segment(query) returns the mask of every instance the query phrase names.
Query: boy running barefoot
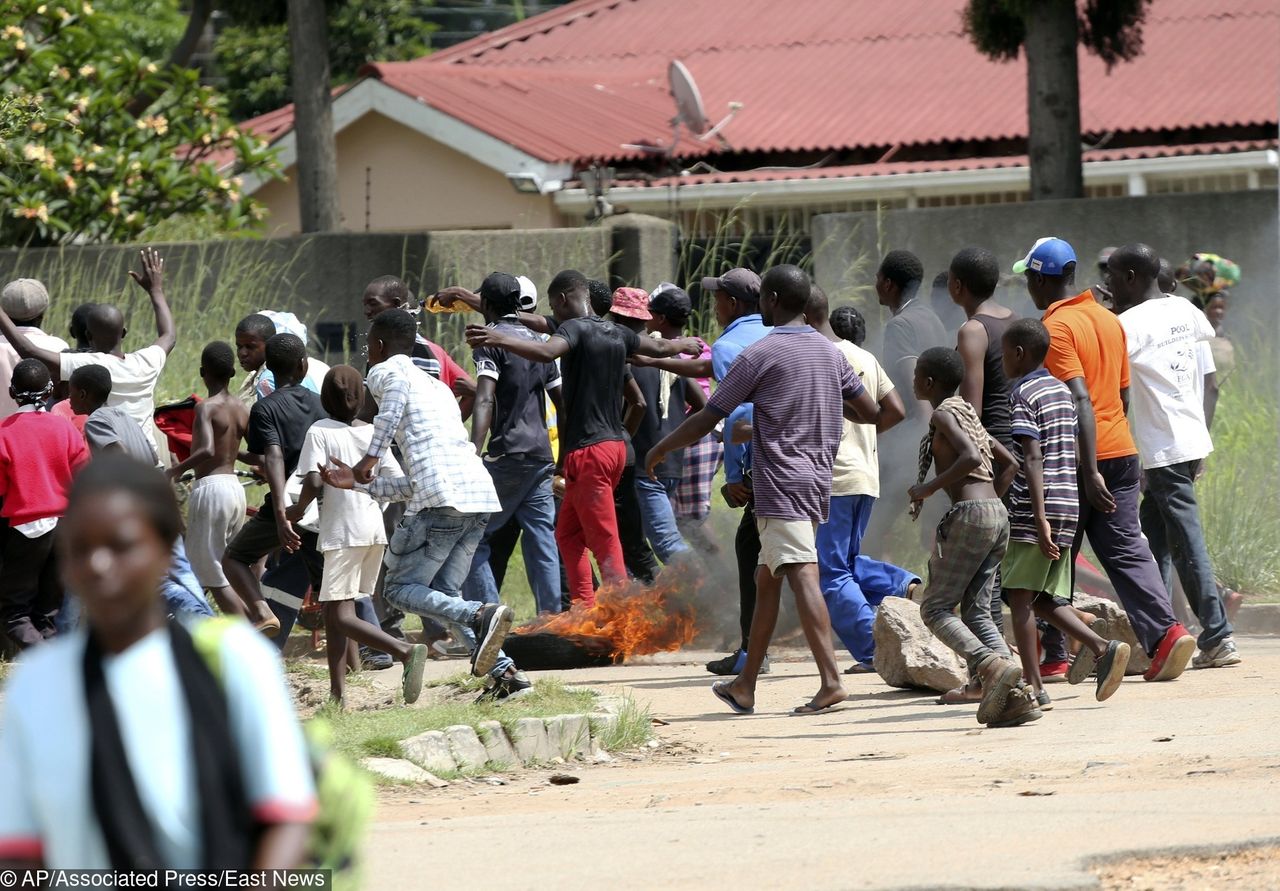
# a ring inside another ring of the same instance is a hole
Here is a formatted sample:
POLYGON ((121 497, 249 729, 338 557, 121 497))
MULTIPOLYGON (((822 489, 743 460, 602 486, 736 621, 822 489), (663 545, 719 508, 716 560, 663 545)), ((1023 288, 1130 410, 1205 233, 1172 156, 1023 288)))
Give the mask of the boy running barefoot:
POLYGON ((990 726, 1012 726, 1041 718, 1035 699, 1019 683, 1021 674, 990 614, 994 581, 1009 542, 1009 518, 1000 496, 1008 489, 1017 468, 1010 453, 984 430, 973 406, 957 394, 964 375, 963 361, 955 350, 936 346, 925 351, 917 360, 913 382, 914 396, 934 407, 927 431, 920 443, 918 483, 909 490, 912 518, 917 518, 924 501, 939 490, 945 490, 953 505, 937 527, 935 548, 929 559, 929 579, 921 596, 921 617, 932 633, 967 662, 970 676, 978 678, 983 689, 976 720, 990 726), (931 464, 937 469, 934 478, 925 482, 931 464))
POLYGON ((1123 679, 1131 651, 1127 643, 1105 640, 1084 623, 1071 607, 1071 548, 1078 520, 1079 506, 1076 478, 1076 448, 1077 424, 1074 399, 1069 389, 1043 367, 1050 344, 1049 332, 1039 320, 1021 318, 1008 326, 1002 338, 1004 375, 1011 382, 1011 431, 1020 468, 1007 498, 1010 517, 1010 543, 1002 564, 1003 585, 1011 607, 1013 627, 1026 681, 1032 685, 1038 704, 1044 709, 1051 702, 1041 683, 1037 653, 1036 616, 1080 641, 1083 647, 1067 677, 1071 684, 1082 683, 1097 662, 1097 701, 1109 699, 1123 679))
POLYGON ((188 502, 186 547, 193 571, 200 585, 210 591, 222 612, 228 615, 247 615, 246 605, 234 592, 222 568, 222 560, 227 546, 246 521, 246 500, 244 489, 235 476, 234 469, 249 422, 249 408, 228 386, 235 373, 235 354, 229 344, 212 341, 202 352, 199 372, 209 395, 195 407, 191 456, 167 471, 171 480, 179 480, 187 471, 193 471, 195 476, 188 502))
MULTIPOLYGON (((341 365, 331 368, 323 381, 320 398, 329 417, 312 424, 297 465, 305 480, 299 501, 286 512, 292 522, 300 521, 309 503, 322 493, 318 547, 324 557, 324 570, 319 594, 325 626, 332 701, 342 705, 346 670, 359 670, 360 664, 347 665, 347 639, 391 655, 404 665, 402 688, 406 704, 419 699, 428 647, 399 640, 356 616, 356 599, 372 597, 380 571, 387 538, 380 508, 367 493, 323 485, 320 469, 328 465, 331 456, 353 466, 368 452, 375 428, 357 421, 365 391, 364 377, 353 367, 341 365)), ((376 469, 377 475, 391 479, 405 476, 390 451, 383 454, 376 469)))

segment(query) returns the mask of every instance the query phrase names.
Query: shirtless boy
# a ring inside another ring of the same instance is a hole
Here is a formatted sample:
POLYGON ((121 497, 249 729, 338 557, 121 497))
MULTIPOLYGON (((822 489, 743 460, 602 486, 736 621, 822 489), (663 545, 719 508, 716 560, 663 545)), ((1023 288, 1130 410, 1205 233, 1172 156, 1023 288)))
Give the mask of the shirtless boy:
POLYGON ((921 596, 921 617, 931 632, 966 661, 970 676, 979 678, 983 692, 976 719, 992 727, 1012 726, 1042 717, 1035 700, 1019 682, 1022 674, 990 614, 995 578, 1009 542, 1009 518, 1000 497, 1009 488, 1017 468, 1010 452, 987 433, 971 404, 956 394, 964 378, 964 362, 955 350, 937 346, 923 351, 915 365, 913 385, 915 397, 934 407, 928 429, 921 442, 918 481, 909 491, 912 518, 917 518, 925 500, 942 489, 953 504, 937 528, 936 544, 929 561, 929 580, 921 596), (926 482, 931 464, 937 469, 934 477, 926 482))
POLYGON ((221 565, 226 546, 246 520, 246 500, 243 488, 233 472, 248 425, 249 411, 244 402, 228 388, 235 372, 236 357, 231 345, 215 340, 203 349, 199 371, 209 395, 196 405, 190 457, 168 470, 171 479, 178 480, 188 471, 194 471, 195 478, 188 503, 186 542, 188 557, 200 585, 209 590, 224 614, 246 615, 245 605, 230 586, 221 565))

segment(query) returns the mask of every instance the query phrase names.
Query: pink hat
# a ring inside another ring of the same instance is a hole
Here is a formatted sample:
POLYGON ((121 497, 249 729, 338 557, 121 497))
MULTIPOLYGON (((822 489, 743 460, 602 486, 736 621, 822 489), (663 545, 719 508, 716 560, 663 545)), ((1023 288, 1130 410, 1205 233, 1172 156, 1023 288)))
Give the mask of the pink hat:
POLYGON ((649 320, 653 317, 649 311, 649 294, 642 289, 631 287, 621 287, 614 291, 611 312, 616 314, 639 320, 649 320))

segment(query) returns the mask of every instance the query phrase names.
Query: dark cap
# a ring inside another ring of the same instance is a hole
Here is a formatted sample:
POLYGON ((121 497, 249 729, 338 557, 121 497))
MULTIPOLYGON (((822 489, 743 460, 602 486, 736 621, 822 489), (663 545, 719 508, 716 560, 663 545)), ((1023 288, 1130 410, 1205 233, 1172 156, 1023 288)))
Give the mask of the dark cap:
POLYGON ((756 303, 760 300, 761 279, 756 273, 746 268, 738 267, 730 270, 718 277, 703 277, 701 284, 703 289, 712 291, 723 290, 734 299, 752 303, 756 303))
POLYGON ((521 284, 516 277, 506 273, 492 272, 485 278, 479 289, 479 294, 482 300, 490 300, 503 301, 514 296, 518 302, 521 291, 521 284))
POLYGON ((668 282, 662 282, 650 293, 649 308, 650 313, 670 318, 683 319, 687 318, 692 312, 692 301, 686 292, 678 286, 668 282))

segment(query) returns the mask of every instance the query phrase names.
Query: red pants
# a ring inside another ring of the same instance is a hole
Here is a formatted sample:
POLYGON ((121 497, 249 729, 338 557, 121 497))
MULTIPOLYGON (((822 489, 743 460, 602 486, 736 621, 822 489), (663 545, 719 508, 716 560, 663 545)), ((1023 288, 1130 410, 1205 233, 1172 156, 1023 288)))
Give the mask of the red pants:
POLYGON ((556 536, 564 564, 572 600, 586 607, 594 606, 595 600, 589 551, 595 554, 604 583, 626 580, 626 573, 614 506, 614 490, 625 468, 626 448, 622 441, 606 441, 574 450, 565 456, 563 467, 566 488, 557 523, 556 536))

